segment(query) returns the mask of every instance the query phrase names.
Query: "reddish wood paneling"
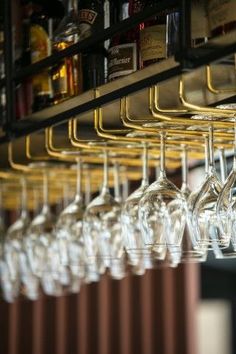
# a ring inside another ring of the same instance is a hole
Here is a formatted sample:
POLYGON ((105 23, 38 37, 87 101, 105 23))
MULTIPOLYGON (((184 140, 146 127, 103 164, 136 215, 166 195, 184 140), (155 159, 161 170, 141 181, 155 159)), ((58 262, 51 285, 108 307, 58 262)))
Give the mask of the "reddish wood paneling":
POLYGON ((43 295, 38 301, 34 302, 21 298, 11 305, 0 300, 0 354, 115 354, 196 354, 195 329, 195 310, 198 299, 198 268, 195 264, 180 265, 177 269, 163 268, 147 271, 145 275, 141 277, 129 275, 121 281, 113 280, 107 276, 103 276, 100 282, 82 286, 80 294, 65 295, 59 298, 47 297, 43 295))

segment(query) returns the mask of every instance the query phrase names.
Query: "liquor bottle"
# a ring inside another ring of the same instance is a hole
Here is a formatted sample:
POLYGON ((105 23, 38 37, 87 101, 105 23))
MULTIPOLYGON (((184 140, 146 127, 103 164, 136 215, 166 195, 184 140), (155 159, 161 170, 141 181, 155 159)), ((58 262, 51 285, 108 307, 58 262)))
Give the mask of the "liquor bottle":
MULTIPOLYGON (((33 9, 31 4, 30 3, 23 6, 22 32, 22 54, 20 60, 20 67, 25 67, 31 64, 31 56, 30 33, 30 18, 32 14, 33 9)), ((33 95, 32 78, 28 76, 21 84, 21 88, 23 99, 24 110, 24 115, 28 115, 32 113, 33 99, 33 95)))
MULTIPOLYGON (((50 18, 43 7, 39 6, 40 7, 34 9, 34 11, 31 16, 30 35, 31 61, 32 64, 45 58, 51 54, 51 43, 50 38, 52 30, 52 18, 50 18)), ((48 68, 43 70, 38 74, 33 76, 32 79, 33 95, 34 99, 33 104, 33 111, 37 111, 46 107, 50 105, 52 101, 52 87, 50 74, 48 68)))
MULTIPOLYGON (((158 14, 154 17, 147 21, 145 21, 143 27, 140 32, 140 52, 142 64, 142 67, 145 67, 151 64, 159 61, 167 57, 167 29, 166 25, 167 19, 167 13, 168 12, 164 11, 158 14)), ((150 0, 146 0, 144 8, 151 7, 157 5, 161 0, 156 0, 154 1, 150 0)))
MULTIPOLYGON (((62 60, 56 65, 51 69, 52 77, 53 93, 54 103, 57 103, 67 98, 72 97, 82 92, 82 76, 81 55, 74 55, 74 56, 66 58, 62 60)), ((77 0, 65 0, 66 10, 66 14, 60 23, 54 34, 53 45, 53 51, 57 52, 64 49, 78 41, 80 36, 79 21, 77 11, 77 0)))
MULTIPOLYGON (((132 73, 139 69, 139 26, 127 32, 119 35, 114 36, 111 41, 110 47, 108 51, 108 80, 110 81, 115 79, 132 73)), ((120 4, 119 19, 121 21, 126 19, 141 10, 142 5, 141 1, 135 1, 121 0, 119 4, 120 4)))
POLYGON ((192 0, 191 5, 191 32, 192 46, 195 47, 202 44, 206 42, 210 36, 209 25, 207 14, 206 4, 205 0, 192 0))
MULTIPOLYGON (((104 29, 108 28, 113 22, 111 21, 113 12, 111 6, 112 5, 113 5, 111 0, 104 0, 104 29)), ((107 82, 108 76, 108 59, 107 55, 105 55, 104 60, 104 81, 107 82)), ((104 47, 107 54, 110 44, 110 39, 109 39, 104 42, 104 47)))
POLYGON ((208 0, 207 4, 207 8, 209 23, 211 34, 213 36, 221 35, 226 33, 230 31, 231 30, 236 28, 236 1, 234 0, 208 0))
MULTIPOLYGON (((13 55, 14 59, 15 69, 19 71, 23 66, 30 65, 30 57, 29 34, 29 17, 31 13, 31 4, 27 4, 23 3, 19 0, 17 0, 12 3, 13 7, 12 10, 13 16, 12 20, 13 24, 13 55)), ((28 86, 30 88, 31 79, 29 78, 22 81, 15 83, 15 119, 18 120, 31 113, 31 108, 32 102, 29 100, 32 99, 32 95, 27 90, 28 86)))
MULTIPOLYGON (((4 40, 3 23, 3 18, 0 14, 0 79, 4 78, 5 74, 4 56, 3 47, 4 40)), ((6 98, 6 94, 5 87, 4 87, 0 89, 0 125, 1 127, 4 123, 5 119, 5 112, 6 98)))
MULTIPOLYGON (((95 45, 82 56, 83 79, 83 91, 93 88, 103 84, 105 79, 104 70, 104 59, 106 55, 106 51, 103 43, 99 43, 95 45)), ((80 25, 81 39, 86 38, 91 35, 94 35, 99 32, 104 30, 104 8, 102 0, 81 0, 79 3, 79 19, 80 25)))

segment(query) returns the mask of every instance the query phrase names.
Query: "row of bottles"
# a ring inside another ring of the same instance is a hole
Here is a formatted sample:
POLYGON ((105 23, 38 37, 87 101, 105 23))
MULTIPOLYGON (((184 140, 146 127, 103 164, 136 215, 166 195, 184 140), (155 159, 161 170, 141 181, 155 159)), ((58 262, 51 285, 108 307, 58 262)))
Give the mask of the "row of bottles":
MULTIPOLYGON (((77 95, 85 91, 141 69, 175 54, 178 49, 178 43, 179 13, 176 8, 171 8, 140 24, 131 30, 117 35, 104 43, 99 43, 83 53, 61 60, 55 65, 16 85, 16 117, 20 118, 66 99, 77 95)), ((105 28, 157 4, 164 0, 21 0, 16 0, 21 2, 21 54, 16 57, 16 68, 27 66, 101 31, 105 28)), ((192 26, 191 34, 193 46, 197 46, 212 36, 222 34, 235 27, 236 23, 236 0, 192 0, 191 22, 192 26)), ((0 76, 3 76, 4 66, 2 46, 3 36, 0 27, 0 76)), ((4 90, 1 90, 1 98, 0 107, 5 106, 4 90)))

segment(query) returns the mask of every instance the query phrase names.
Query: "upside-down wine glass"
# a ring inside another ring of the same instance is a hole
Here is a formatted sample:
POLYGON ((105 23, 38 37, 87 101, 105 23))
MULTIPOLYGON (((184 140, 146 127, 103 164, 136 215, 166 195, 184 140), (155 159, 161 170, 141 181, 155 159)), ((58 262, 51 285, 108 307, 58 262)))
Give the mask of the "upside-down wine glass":
POLYGON ((19 293, 20 283, 19 279, 17 276, 16 280, 12 280, 8 265, 5 258, 4 250, 4 246, 6 229, 4 223, 3 212, 3 208, 2 183, 0 186, 0 214, 1 236, 0 234, 1 239, 0 252, 0 283, 2 291, 2 295, 5 300, 6 301, 10 303, 14 302, 15 298, 17 297, 19 293))
MULTIPOLYGON (((110 263, 109 271, 109 275, 114 279, 118 279, 118 280, 124 277, 125 276, 126 266, 125 252, 124 251, 122 257, 116 258, 111 258, 110 263)), ((116 161, 114 161, 113 166, 114 186, 114 198, 117 203, 122 207, 122 197, 121 193, 120 174, 121 167, 120 164, 116 161)), ((122 244, 122 247, 124 247, 124 244, 122 236, 121 236, 120 240, 122 244)), ((120 230, 123 229, 121 225, 120 230)))
POLYGON ((221 232, 219 225, 219 221, 216 209, 217 201, 222 188, 221 183, 216 172, 214 161, 213 134, 213 127, 214 126, 210 125, 209 130, 209 157, 210 157, 208 174, 206 179, 195 201, 195 204, 193 208, 193 226, 195 227, 197 239, 196 239, 198 246, 205 246, 211 249, 224 248, 228 246, 229 242, 229 238, 221 232))
MULTIPOLYGON (((222 251, 222 253, 217 255, 216 258, 234 258, 236 255, 236 120, 234 126, 234 151, 233 166, 231 171, 228 177, 225 182, 218 199, 217 204, 217 212, 221 233, 223 233, 227 239, 230 239, 230 244, 228 248, 222 251)), ((218 106, 223 109, 236 109, 235 103, 230 105, 224 105, 218 106)))
POLYGON ((29 214, 27 208, 27 190, 26 179, 23 175, 21 178, 21 209, 20 216, 9 228, 7 232, 4 252, 5 256, 9 269, 10 274, 13 281, 21 281, 23 287, 23 291, 25 296, 32 300, 36 300, 39 295, 39 281, 37 277, 32 273, 28 260, 25 249, 25 239, 28 227, 30 223, 30 219, 29 214))
POLYGON ((205 261, 207 256, 206 249, 197 247, 193 233, 192 235, 193 229, 191 226, 191 213, 188 209, 188 203, 191 192, 189 187, 188 180, 188 155, 187 146, 184 144, 182 154, 182 182, 181 191, 183 196, 186 201, 185 218, 185 225, 184 232, 180 249, 175 249, 171 252, 170 248, 170 254, 173 261, 177 263, 196 262, 201 262, 205 261))
POLYGON ((158 180, 150 185, 141 199, 139 203, 139 220, 141 227, 142 236, 144 244, 156 251, 156 248, 166 246, 173 248, 180 247, 183 235, 185 221, 184 219, 185 201, 180 191, 172 182, 167 179, 165 169, 165 133, 161 130, 160 137, 161 150, 160 161, 160 174, 158 180))
MULTIPOLYGON (((228 247, 221 249, 219 247, 215 247, 213 250, 216 259, 231 258, 236 258, 236 251, 233 246, 232 241, 230 236, 230 241, 228 247)), ((227 175, 227 168, 226 161, 225 152, 223 148, 219 148, 219 153, 220 169, 221 179, 223 186, 222 190, 223 192, 225 181, 226 183, 227 175)), ((224 204, 223 207, 224 207, 223 211, 222 209, 218 210, 218 207, 222 208, 222 205, 218 203, 220 199, 221 192, 218 199, 217 205, 217 214, 219 218, 219 223, 221 230, 221 232, 225 232, 228 230, 223 229, 223 226, 220 225, 221 221, 220 218, 224 211, 224 216, 227 220, 227 211, 224 204)), ((226 224, 225 221, 223 224, 225 228, 227 222, 226 220, 226 224)))
POLYGON ((23 243, 23 239, 30 222, 28 211, 26 205, 27 202, 26 183, 25 177, 21 177, 21 186, 22 190, 21 194, 21 207, 20 216, 7 230, 4 248, 5 258, 8 265, 12 280, 15 280, 19 275, 19 262, 20 252, 22 251, 23 243))
POLYGON ((49 295, 53 295, 57 296, 62 295, 62 287, 60 281, 60 271, 61 267, 58 244, 54 232, 54 216, 51 211, 48 194, 49 192, 49 173, 46 166, 43 173, 43 206, 40 212, 32 221, 27 232, 26 245, 27 254, 32 271, 41 281, 44 292, 49 295))
POLYGON ((139 202, 142 197, 147 189, 149 185, 148 170, 148 152, 147 143, 143 143, 142 168, 142 179, 140 187, 133 192, 127 199, 124 204, 122 210, 121 220, 122 226, 122 232, 125 249, 127 253, 129 263, 132 267, 133 272, 138 275, 143 275, 146 269, 152 268, 152 253, 150 249, 144 244, 142 239, 140 226, 138 214, 139 208, 139 202))
POLYGON ((56 237, 58 241, 60 256, 60 258, 62 265, 69 268, 71 275, 71 292, 78 292, 80 285, 81 281, 85 275, 85 257, 84 250, 83 235, 82 230, 84 209, 83 202, 81 183, 82 173, 82 165, 80 157, 76 159, 77 161, 77 168, 76 189, 76 193, 74 199, 61 213, 58 218, 55 228, 56 237))
MULTIPOLYGON (((104 152, 104 166, 103 183, 100 194, 87 206, 84 216, 83 230, 85 251, 88 262, 91 265, 95 265, 98 260, 103 262, 106 268, 110 268, 111 260, 121 260, 123 256, 124 251, 121 233, 120 214, 121 216, 121 204, 115 201, 109 190, 108 181, 108 154, 106 149, 104 152)), ((124 276, 123 272, 119 275, 121 278, 124 276)))

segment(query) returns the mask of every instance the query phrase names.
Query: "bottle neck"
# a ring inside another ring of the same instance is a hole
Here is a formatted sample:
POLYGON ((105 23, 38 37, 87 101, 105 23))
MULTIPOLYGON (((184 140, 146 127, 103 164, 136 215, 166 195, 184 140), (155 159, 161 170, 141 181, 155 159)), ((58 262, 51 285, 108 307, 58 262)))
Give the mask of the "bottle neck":
POLYGON ((77 2, 76 0, 66 0, 66 4, 65 4, 66 6, 65 7, 68 15, 71 11, 76 11, 76 13, 78 9, 77 2))
POLYGON ((118 20, 122 21, 128 18, 129 16, 129 2, 127 1, 123 2, 122 1, 120 12, 120 19, 118 20))

